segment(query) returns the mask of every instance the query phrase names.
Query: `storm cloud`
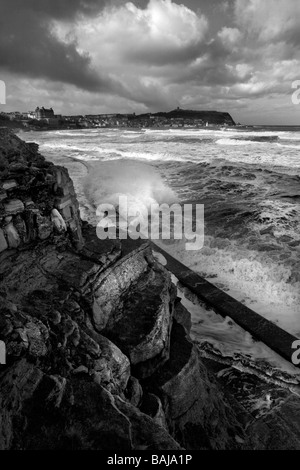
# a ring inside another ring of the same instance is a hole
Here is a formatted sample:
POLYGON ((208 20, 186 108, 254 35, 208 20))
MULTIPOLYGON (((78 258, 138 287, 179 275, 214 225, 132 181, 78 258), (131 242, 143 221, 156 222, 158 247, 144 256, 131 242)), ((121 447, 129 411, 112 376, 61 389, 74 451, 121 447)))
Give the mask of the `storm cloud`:
POLYGON ((54 28, 55 21, 65 21, 71 24, 84 16, 93 15, 100 11, 105 5, 105 0, 94 0, 86 2, 81 0, 0 0, 0 67, 9 71, 27 76, 46 78, 72 84, 91 91, 104 91, 112 90, 117 91, 122 87, 119 82, 98 70, 94 69, 87 51, 79 52, 76 39, 64 40, 57 37, 54 28))
POLYGON ((129 2, 117 0, 0 0, 0 79, 8 80, 8 106, 31 107, 30 99, 38 96, 39 104, 51 105, 74 113, 167 111, 175 107, 216 109, 230 111, 236 120, 246 122, 256 117, 261 122, 274 121, 278 108, 288 123, 299 122, 299 114, 290 100, 292 82, 300 78, 299 24, 300 8, 298 0, 230 0, 221 2, 217 0, 133 0, 129 2), (21 98, 19 91, 25 84, 27 89, 21 98))

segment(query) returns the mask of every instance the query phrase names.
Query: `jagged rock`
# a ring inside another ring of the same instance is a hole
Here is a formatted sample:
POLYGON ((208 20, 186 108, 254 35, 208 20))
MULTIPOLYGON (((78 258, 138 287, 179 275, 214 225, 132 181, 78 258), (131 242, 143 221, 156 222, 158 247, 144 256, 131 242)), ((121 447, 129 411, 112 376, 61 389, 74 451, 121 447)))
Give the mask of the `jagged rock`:
POLYGON ((38 357, 45 356, 47 352, 46 342, 48 339, 49 334, 47 329, 38 319, 34 319, 26 324, 26 331, 29 343, 29 353, 31 356, 38 357))
POLYGON ((52 384, 51 390, 47 397, 45 401, 47 406, 49 406, 49 404, 55 407, 55 408, 59 408, 60 405, 65 391, 66 385, 66 378, 56 375, 52 375, 54 376, 44 377, 44 381, 46 378, 47 380, 52 382, 53 386, 52 384))
POLYGON ((122 393, 126 388, 130 375, 130 364, 129 360, 114 343, 105 337, 92 331, 91 334, 100 347, 101 353, 99 359, 94 361, 92 374, 95 381, 105 387, 109 390, 116 393, 122 393))
POLYGON ((160 400, 157 396, 152 393, 148 393, 143 396, 143 400, 140 409, 142 412, 152 417, 153 420, 159 425, 167 429, 167 425, 165 416, 161 401, 160 400))
MULTIPOLYGON (((205 449, 274 448, 270 433, 281 427, 287 435, 284 446, 297 448, 299 440, 297 397, 282 404, 262 419, 248 422, 246 438, 235 416, 236 408, 229 407, 220 385, 209 372, 199 354, 199 350, 189 339, 190 316, 176 298, 176 291, 169 274, 153 257, 148 243, 131 241, 126 245, 116 240, 98 240, 95 228, 83 223, 84 247, 78 207, 73 185, 66 169, 47 163, 34 146, 23 143, 14 135, 0 129, 0 157, 4 143, 8 148, 4 160, 15 173, 5 168, 0 175, 0 182, 16 179, 18 186, 8 189, 8 193, 19 199, 1 202, 0 261, 0 339, 6 342, 7 364, 0 372, 0 449, 32 449, 153 450, 205 449), (7 226, 14 245, 19 236, 20 250, 6 250, 7 226), (3 207, 13 209, 5 213, 3 207), (59 207, 65 219, 55 207, 59 207)), ((283 433, 278 436, 284 442, 283 433)))
POLYGON ((51 213, 51 220, 53 225, 55 229, 58 233, 61 233, 67 230, 66 224, 63 218, 57 209, 53 209, 51 213))
POLYGON ((162 451, 167 450, 181 450, 180 446, 163 427, 159 425, 151 418, 145 414, 139 411, 129 403, 116 396, 115 398, 115 402, 119 410, 127 416, 130 421, 131 427, 131 437, 134 449, 141 450, 153 450, 153 449, 162 451))
POLYGON ((9 449, 15 436, 14 422, 20 416, 22 409, 27 399, 32 397, 43 376, 42 371, 32 364, 28 363, 25 359, 22 359, 1 374, 0 389, 0 408, 1 412, 0 427, 0 449, 2 450, 9 449))
POLYGON ((10 223, 13 219, 13 217, 12 216, 8 216, 4 218, 4 224, 6 225, 10 223))
POLYGON ((38 232, 38 237, 42 240, 44 240, 48 238, 51 234, 53 230, 53 222, 48 217, 44 217, 38 212, 36 216, 36 221, 38 232))
POLYGON ((4 209, 7 215, 8 214, 16 214, 24 211, 24 205, 22 201, 18 199, 13 199, 4 204, 4 209))
MULTIPOLYGON (((64 335, 63 346, 64 347, 66 346, 68 341, 69 337, 74 339, 76 338, 77 340, 75 344, 76 346, 79 344, 80 340, 80 335, 78 329, 78 325, 67 315, 66 315, 61 325, 61 328, 64 335), (75 331, 76 332, 78 333, 74 335, 75 331)), ((73 343, 74 345, 74 341, 72 341, 73 343)))
POLYGON ((276 406, 269 413, 265 414, 260 418, 252 421, 247 429, 247 440, 246 442, 251 449, 258 450, 300 450, 300 408, 299 397, 291 395, 281 406, 276 406))
POLYGON ((234 449, 238 447, 234 437, 240 427, 216 383, 213 378, 209 376, 207 371, 200 360, 196 346, 190 341, 183 326, 174 321, 172 329, 171 340, 170 358, 152 377, 145 382, 146 388, 158 395, 162 402, 169 428, 175 437, 183 444, 186 449, 234 449))
POLYGON ((48 317, 51 322, 55 325, 58 325, 61 321, 61 313, 59 311, 55 310, 53 311, 52 311, 48 317))
POLYGON ((7 194, 6 191, 0 190, 0 202, 6 199, 7 198, 7 194))
POLYGON ((177 322, 183 326, 188 334, 190 333, 192 324, 190 312, 182 305, 179 298, 177 298, 176 301, 174 311, 174 318, 177 322))
POLYGON ((81 250, 82 255, 101 265, 102 270, 107 268, 113 263, 117 261, 121 256, 121 244, 119 240, 112 240, 108 239, 104 241, 100 241, 97 236, 95 227, 87 226, 86 227, 86 223, 83 229, 83 234, 85 241, 83 248, 81 250))
POLYGON ((163 399, 164 407, 167 411, 168 417, 174 420, 178 417, 184 415, 192 406, 199 396, 200 391, 202 387, 199 371, 200 366, 196 349, 192 342, 187 338, 186 333, 182 326, 174 321, 172 329, 170 357, 169 361, 161 367, 151 379, 152 382, 156 384, 159 395, 163 399))
POLYGON ((29 242, 36 239, 37 237, 36 216, 36 214, 37 210, 32 208, 31 206, 27 206, 30 207, 22 213, 26 227, 27 235, 25 242, 29 242))
POLYGON ((9 248, 16 248, 20 245, 21 241, 20 237, 16 229, 13 224, 14 223, 9 223, 9 224, 5 226, 4 230, 6 235, 9 248))
POLYGON ((76 375, 77 374, 83 374, 81 373, 88 374, 89 372, 89 371, 87 367, 83 365, 82 365, 78 367, 71 372, 76 375))
POLYGON ((8 248, 8 245, 5 237, 4 234, 3 230, 0 227, 0 253, 8 248))
MULTIPOLYGON (((164 429, 159 426, 149 417, 140 412, 133 406, 112 395, 102 387, 96 384, 75 378, 66 382, 62 387, 57 387, 57 381, 53 377, 41 376, 39 382, 35 381, 34 390, 26 404, 26 421, 23 414, 24 404, 22 400, 19 406, 19 422, 22 421, 22 426, 18 426, 16 422, 11 426, 11 448, 15 449, 56 450, 100 450, 111 451, 115 450, 124 451, 146 448, 161 450, 177 450, 181 448, 164 429), (61 392, 62 388, 64 393, 55 393, 55 391, 61 392)), ((7 439, 2 448, 8 448, 7 439)))
POLYGON ((2 189, 6 191, 10 189, 16 188, 18 185, 16 181, 14 180, 7 180, 2 183, 2 189))
POLYGON ((112 313, 105 328, 104 333, 119 346, 122 351, 128 356, 134 368, 134 372, 137 377, 146 377, 152 374, 155 369, 168 358, 169 350, 170 329, 172 322, 172 313, 171 309, 173 290, 171 286, 171 280, 167 273, 150 269, 144 273, 125 295, 123 294, 122 310, 118 309, 112 313))
POLYGON ((145 255, 145 246, 149 250, 148 245, 144 245, 115 263, 113 267, 108 269, 102 274, 97 279, 94 290, 93 315, 93 320, 98 331, 104 329, 107 324, 112 313, 122 306, 122 294, 138 279, 141 274, 147 270, 148 264, 145 255))
POLYGON ((143 391, 141 386, 139 380, 132 376, 130 376, 130 377, 127 384, 126 392, 126 396, 132 405, 139 407, 140 404, 143 396, 143 391))
POLYGON ((96 358, 100 356, 101 350, 99 345, 91 336, 84 332, 82 332, 81 335, 81 342, 80 340, 81 345, 87 352, 93 356, 97 357, 96 358))
POLYGON ((17 215, 14 219, 13 223, 20 237, 21 242, 25 242, 27 238, 26 224, 20 215, 17 215))

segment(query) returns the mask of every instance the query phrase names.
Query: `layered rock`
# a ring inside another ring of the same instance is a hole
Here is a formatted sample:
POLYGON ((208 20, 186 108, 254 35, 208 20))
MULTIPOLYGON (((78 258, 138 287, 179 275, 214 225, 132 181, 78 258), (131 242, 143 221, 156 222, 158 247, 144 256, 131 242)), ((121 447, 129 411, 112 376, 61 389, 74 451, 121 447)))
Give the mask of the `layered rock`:
POLYGON ((78 202, 76 198, 72 180, 70 178, 66 169, 62 167, 58 167, 48 162, 38 153, 36 144, 26 144, 19 139, 9 131, 1 129, 0 140, 0 157, 1 161, 0 176, 0 251, 17 248, 39 240, 46 240, 68 229, 72 243, 78 248, 82 247, 83 242, 78 202), (57 221, 59 216, 64 222, 62 227, 57 221))

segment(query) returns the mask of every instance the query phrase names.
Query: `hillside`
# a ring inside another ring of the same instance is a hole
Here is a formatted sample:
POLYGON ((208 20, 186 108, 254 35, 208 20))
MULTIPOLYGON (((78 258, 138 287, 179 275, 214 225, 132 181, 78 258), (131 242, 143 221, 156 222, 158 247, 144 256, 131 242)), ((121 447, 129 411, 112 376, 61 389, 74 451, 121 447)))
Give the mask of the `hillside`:
POLYGON ((160 112, 153 115, 156 116, 164 117, 167 119, 195 119, 199 120, 200 119, 204 122, 208 122, 209 124, 220 125, 225 125, 223 124, 232 125, 236 125, 230 114, 226 112, 212 111, 183 110, 183 109, 178 108, 166 113, 160 112))

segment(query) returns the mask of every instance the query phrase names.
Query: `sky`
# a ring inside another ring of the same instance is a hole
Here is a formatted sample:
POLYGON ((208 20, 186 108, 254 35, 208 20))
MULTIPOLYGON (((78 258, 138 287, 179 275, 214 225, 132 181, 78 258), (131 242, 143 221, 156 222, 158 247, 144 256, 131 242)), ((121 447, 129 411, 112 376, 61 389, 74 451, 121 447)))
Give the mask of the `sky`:
POLYGON ((300 106, 292 103, 293 82, 300 79, 300 0, 134 0, 130 2, 118 0, 0 0, 0 79, 6 83, 6 104, 0 105, 0 111, 31 111, 37 106, 52 107, 57 114, 139 113, 171 110, 179 106, 184 109, 228 111, 237 123, 248 124, 300 125, 300 106))

